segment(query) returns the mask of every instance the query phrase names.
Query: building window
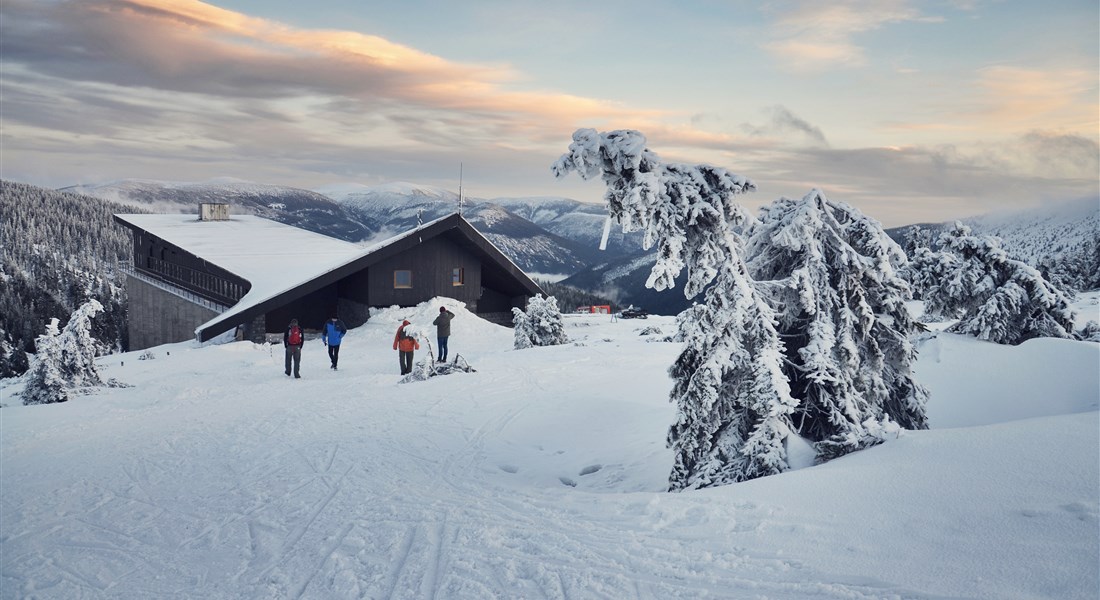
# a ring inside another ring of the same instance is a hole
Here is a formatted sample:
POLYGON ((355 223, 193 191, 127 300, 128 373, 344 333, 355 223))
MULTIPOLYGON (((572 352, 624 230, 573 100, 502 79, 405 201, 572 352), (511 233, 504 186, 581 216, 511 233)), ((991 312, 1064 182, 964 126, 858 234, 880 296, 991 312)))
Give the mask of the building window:
POLYGON ((394 270, 394 288, 403 289, 408 289, 412 288, 412 274, 411 270, 394 270))
POLYGON ((461 267, 457 267, 452 270, 452 286, 460 286, 464 285, 464 269, 461 267))

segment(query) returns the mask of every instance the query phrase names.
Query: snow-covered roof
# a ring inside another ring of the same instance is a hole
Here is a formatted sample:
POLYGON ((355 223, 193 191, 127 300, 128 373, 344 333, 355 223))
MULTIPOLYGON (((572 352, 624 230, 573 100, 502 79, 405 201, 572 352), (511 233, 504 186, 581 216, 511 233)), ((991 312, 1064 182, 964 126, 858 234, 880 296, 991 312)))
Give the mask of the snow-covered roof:
MULTIPOLYGON (((358 258, 372 250, 320 234, 251 215, 235 215, 226 221, 199 221, 194 214, 118 214, 117 218, 247 280, 251 285, 250 291, 236 304, 213 320, 223 320, 358 258)), ((197 329, 206 327, 206 322, 197 329)))

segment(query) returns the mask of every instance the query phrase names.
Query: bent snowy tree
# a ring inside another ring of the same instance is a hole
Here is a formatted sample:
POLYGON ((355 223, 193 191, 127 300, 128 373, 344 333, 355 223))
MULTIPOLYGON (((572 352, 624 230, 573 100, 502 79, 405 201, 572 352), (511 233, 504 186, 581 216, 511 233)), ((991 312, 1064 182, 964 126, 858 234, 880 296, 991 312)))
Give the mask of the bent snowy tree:
POLYGON ((1014 345, 1036 337, 1071 338, 1075 317, 1066 294, 1045 279, 1039 271, 1020 261, 1010 258, 995 237, 974 235, 968 226, 956 222, 953 228, 941 234, 939 239, 940 251, 921 250, 917 270, 927 304, 934 313, 962 317, 949 330, 997 343, 1014 345))
POLYGON ((830 458, 881 442, 884 435, 900 426, 910 430, 927 428, 925 405, 928 392, 914 380, 911 369, 917 354, 908 337, 918 330, 904 303, 912 294, 897 270, 907 263, 902 249, 885 233, 880 224, 847 204, 830 201, 816 189, 799 201, 783 198, 762 209, 758 220, 748 232, 747 263, 759 289, 766 293, 773 307, 781 307, 778 327, 787 351, 784 369, 798 405, 792 420, 798 434, 815 444, 819 458, 830 458))
POLYGON ((665 164, 646 147, 645 136, 634 130, 613 131, 601 134, 589 128, 576 131, 568 151, 552 167, 557 178, 575 170, 583 179, 603 178, 610 217, 621 225, 624 231, 642 230, 644 248, 657 246, 658 256, 646 285, 659 291, 675 286, 675 279, 686 266, 688 274, 684 292, 689 299, 704 291, 704 301, 681 314, 678 322, 685 345, 670 371, 675 383, 670 398, 679 410, 666 440, 676 456, 670 478, 671 491, 726 484, 785 471, 788 467, 785 441, 790 432, 790 415, 795 405, 782 369, 784 351, 776 329, 774 311, 753 287, 732 229, 747 227, 753 218, 733 198, 756 188, 751 181, 720 168, 702 165, 665 164))

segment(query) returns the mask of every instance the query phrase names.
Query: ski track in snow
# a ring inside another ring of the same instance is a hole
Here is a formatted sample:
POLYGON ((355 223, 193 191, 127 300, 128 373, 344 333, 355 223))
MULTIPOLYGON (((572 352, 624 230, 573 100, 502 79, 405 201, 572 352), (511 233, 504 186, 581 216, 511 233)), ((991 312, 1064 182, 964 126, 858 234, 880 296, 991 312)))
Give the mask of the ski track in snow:
MULTIPOLYGON (((678 347, 586 337, 584 328, 568 330, 583 347, 510 351, 511 330, 489 331, 477 346, 457 332, 452 342, 480 372, 397 385, 396 359, 388 347, 392 326, 352 330, 342 351, 340 372, 326 372, 324 350, 317 341, 307 343, 301 381, 282 378, 280 349, 240 344, 197 350, 172 345, 172 356, 107 366, 108 374, 136 386, 71 401, 68 407, 15 408, 20 411, 69 410, 77 415, 4 433, 4 481, 18 480, 25 488, 4 493, 0 595, 4 598, 365 598, 422 599, 479 598, 607 599, 724 598, 941 598, 869 577, 821 572, 760 542, 772 531, 807 528, 771 508, 740 501, 728 515, 706 510, 697 494, 665 494, 661 488, 666 471, 638 478, 620 455, 571 457, 568 432, 587 425, 538 422, 546 403, 647 394, 664 398, 670 385, 665 372, 678 347), (627 390, 600 389, 607 370, 624 361, 635 366, 627 390), (543 388, 561 389, 565 377, 578 398, 550 397, 543 388), (44 453, 54 467, 35 477, 44 453), (68 440, 57 454, 48 454, 52 444, 68 440), (546 468, 557 459, 572 470, 546 468), (126 451, 105 461, 99 453, 126 451)), ((1097 514, 1079 506, 1081 518, 1095 526, 1097 514)))

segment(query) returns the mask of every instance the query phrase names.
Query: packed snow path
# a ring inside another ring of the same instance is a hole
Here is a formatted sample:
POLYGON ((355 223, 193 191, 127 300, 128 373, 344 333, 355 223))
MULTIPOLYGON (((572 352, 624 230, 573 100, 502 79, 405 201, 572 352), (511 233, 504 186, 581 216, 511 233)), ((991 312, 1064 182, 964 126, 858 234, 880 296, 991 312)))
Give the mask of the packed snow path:
MULTIPOLYGON (((479 322, 463 310, 455 321, 450 354, 461 354, 478 371, 400 385, 391 335, 403 312, 352 331, 345 340, 338 371, 330 371, 320 341, 307 342, 300 381, 282 376, 282 348, 240 343, 198 349, 187 343, 155 349, 153 360, 137 360, 137 353, 105 360, 105 373, 135 387, 86 395, 64 405, 3 408, 2 598, 798 598, 1085 597, 1097 587, 1097 461, 1065 462, 1062 454, 1034 457, 1020 440, 1049 435, 1082 456, 1096 440, 1096 410, 979 428, 921 432, 820 467, 712 491, 663 493, 671 457, 662 440, 673 417, 666 371, 679 346, 638 336, 638 323, 594 317, 568 319, 574 345, 511 351, 511 331, 479 322)), ((430 322, 431 305, 412 318, 414 324, 430 322)), ((644 326, 659 325, 671 334, 671 319, 650 319, 644 326)))

